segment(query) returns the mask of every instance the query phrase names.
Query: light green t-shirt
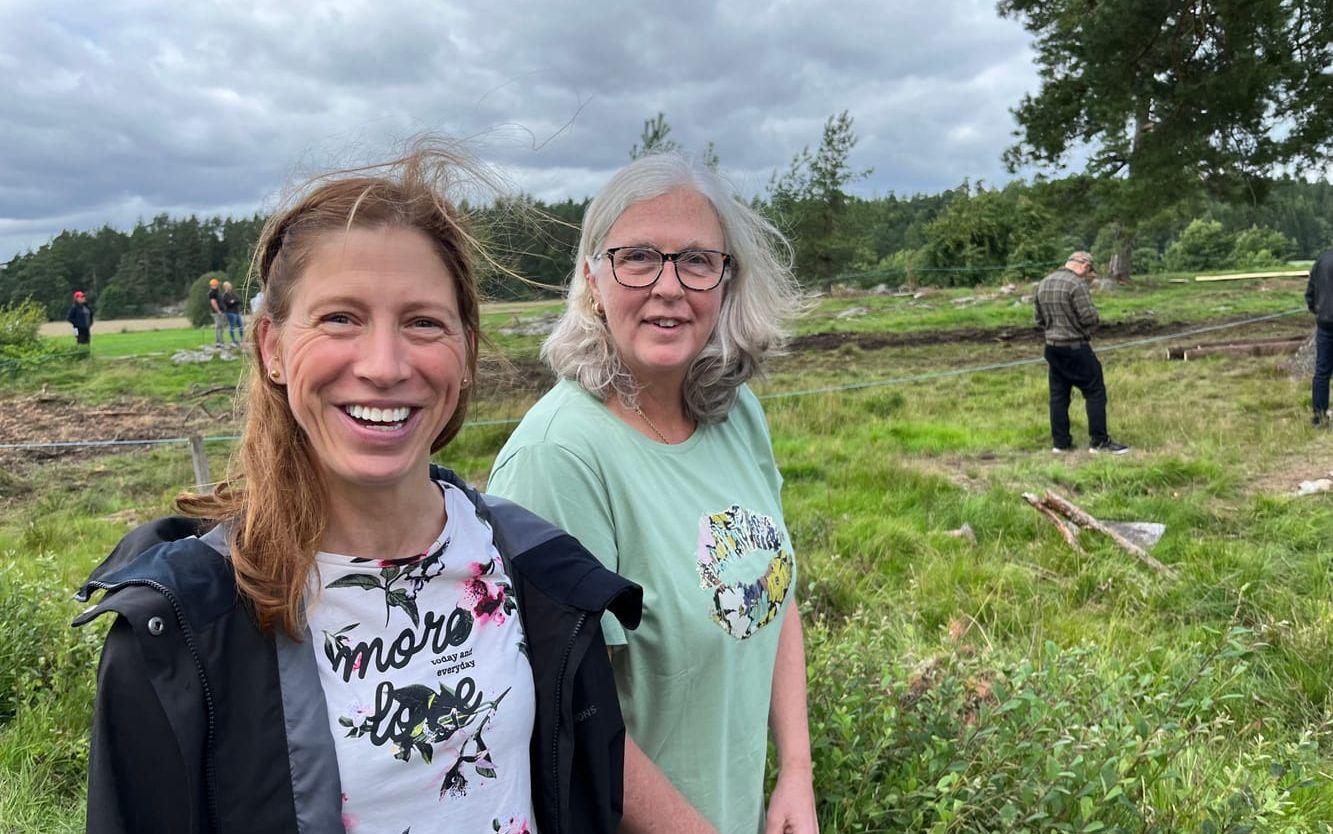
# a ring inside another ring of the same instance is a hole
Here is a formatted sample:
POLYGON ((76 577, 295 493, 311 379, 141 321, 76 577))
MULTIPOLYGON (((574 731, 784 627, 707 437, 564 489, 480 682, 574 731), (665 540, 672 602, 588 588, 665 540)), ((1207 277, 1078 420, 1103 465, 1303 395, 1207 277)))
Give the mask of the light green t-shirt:
POLYGON ((779 633, 795 580, 795 558, 781 512, 781 485, 762 408, 746 386, 725 423, 700 426, 688 440, 674 446, 658 443, 633 430, 572 381, 561 381, 530 410, 497 457, 487 491, 516 501, 571 533, 610 568, 644 587, 643 620, 638 629, 628 633, 610 616, 602 624, 609 645, 624 645, 615 657, 616 680, 629 735, 722 834, 753 834, 763 828, 763 779, 767 747, 767 722, 779 633))

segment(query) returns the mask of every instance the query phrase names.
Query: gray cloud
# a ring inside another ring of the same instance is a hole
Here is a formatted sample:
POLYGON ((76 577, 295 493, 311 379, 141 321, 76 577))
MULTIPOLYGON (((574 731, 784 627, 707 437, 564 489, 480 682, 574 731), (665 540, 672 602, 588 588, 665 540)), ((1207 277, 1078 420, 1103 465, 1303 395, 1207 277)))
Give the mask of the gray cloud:
POLYGON ((683 0, 668 6, 559 0, 494 3, 333 0, 317 4, 123 2, 103 5, 63 0, 16 0, 0 10, 0 259, 38 245, 62 228, 123 227, 162 211, 240 214, 261 208, 302 172, 381 157, 408 135, 428 129, 470 138, 475 151, 504 170, 516 186, 545 199, 588 196, 625 160, 644 119, 665 111, 677 140, 694 151, 713 141, 726 171, 741 190, 755 193, 804 146, 817 146, 825 118, 844 109, 852 112, 860 140, 853 161, 875 173, 856 187, 864 195, 938 190, 966 179, 1007 180, 999 158, 1014 126, 1007 110, 1037 84, 1025 34, 1015 22, 997 18, 992 0, 949 0, 931 5, 801 0, 683 0))

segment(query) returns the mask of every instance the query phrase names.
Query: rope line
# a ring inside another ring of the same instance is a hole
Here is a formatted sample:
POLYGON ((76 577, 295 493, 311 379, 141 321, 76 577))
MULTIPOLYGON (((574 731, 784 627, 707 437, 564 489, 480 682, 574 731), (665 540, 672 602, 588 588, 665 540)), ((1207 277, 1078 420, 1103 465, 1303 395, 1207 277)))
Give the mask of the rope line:
MULTIPOLYGON (((1034 357, 955 369, 814 388, 759 394, 761 400, 775 400, 860 390, 941 379, 1043 363, 1045 358, 1034 357)), ((1269 321, 1307 312, 1303 307, 1242 320, 1198 327, 1176 333, 1141 338, 1099 347, 1101 353, 1163 342, 1269 321)), ((32 450, 66 448, 81 448, 165 445, 191 442, 189 437, 141 439, 45 442, 41 443, 0 443, 0 450, 32 450)), ((462 428, 516 425, 522 418, 499 418, 465 422, 462 428)), ((202 437, 203 442, 226 442, 239 440, 238 434, 202 437)))

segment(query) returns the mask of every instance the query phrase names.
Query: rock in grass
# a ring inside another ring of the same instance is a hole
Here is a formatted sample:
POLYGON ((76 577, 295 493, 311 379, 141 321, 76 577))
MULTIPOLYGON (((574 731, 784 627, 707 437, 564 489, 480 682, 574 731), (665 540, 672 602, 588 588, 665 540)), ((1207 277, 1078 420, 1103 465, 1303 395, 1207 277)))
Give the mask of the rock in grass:
POLYGON ((972 528, 969 523, 964 523, 960 528, 946 532, 947 536, 963 539, 974 545, 977 543, 977 538, 972 528))
POLYGON ((1329 478, 1321 478, 1313 480, 1301 482, 1293 495, 1300 497, 1333 491, 1333 479, 1329 478))
POLYGON ((1152 522, 1105 522, 1107 526, 1145 550, 1149 549, 1159 541, 1167 528, 1164 524, 1152 522))

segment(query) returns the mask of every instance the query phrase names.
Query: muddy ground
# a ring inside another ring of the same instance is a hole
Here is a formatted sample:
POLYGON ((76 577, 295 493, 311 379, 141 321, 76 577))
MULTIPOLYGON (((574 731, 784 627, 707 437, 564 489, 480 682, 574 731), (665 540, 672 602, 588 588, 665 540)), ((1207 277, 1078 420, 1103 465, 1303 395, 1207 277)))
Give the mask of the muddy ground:
MULTIPOLYGON (((1043 332, 1034 325, 990 328, 962 328, 899 333, 865 332, 821 332, 796 337, 788 345, 792 352, 836 349, 846 344, 853 344, 867 351, 891 347, 911 347, 958 343, 1041 344, 1043 332)), ((1243 319, 1224 319, 1163 323, 1152 316, 1122 321, 1105 323, 1097 328, 1096 339, 1102 342, 1165 335, 1204 326, 1220 324, 1243 319)))
MULTIPOLYGON (((235 419, 228 392, 213 392, 203 397, 186 394, 177 404, 127 396, 106 404, 88 405, 68 395, 45 392, 0 398, 0 445, 74 442, 78 441, 179 438, 197 434, 204 436, 239 433, 239 422, 235 419)), ((554 378, 538 359, 501 360, 483 357, 477 374, 488 381, 488 392, 495 394, 538 394, 550 388, 554 378)), ((0 466, 44 463, 65 458, 93 456, 108 453, 108 447, 54 447, 33 449, 0 449, 0 466)))
MULTIPOLYGON (((225 393, 201 398, 186 395, 176 404, 126 397, 109 404, 89 406, 67 395, 41 393, 0 399, 0 444, 185 437, 194 434, 210 435, 234 433, 239 428, 225 393)), ((790 344, 791 353, 829 351, 851 343, 864 350, 957 343, 1038 345, 1042 336, 1035 327, 969 328, 908 333, 817 333, 796 337, 790 344)), ((541 394, 554 382, 547 368, 535 357, 509 360, 483 356, 478 375, 487 380, 487 394, 502 396, 541 394)), ((1162 324, 1151 317, 1106 324, 1097 331, 1100 340, 1119 340, 1168 334, 1193 327, 1225 321, 1162 324)), ((85 457, 106 453, 106 448, 59 447, 30 450, 0 449, 0 466, 38 464, 68 457, 85 457)))

